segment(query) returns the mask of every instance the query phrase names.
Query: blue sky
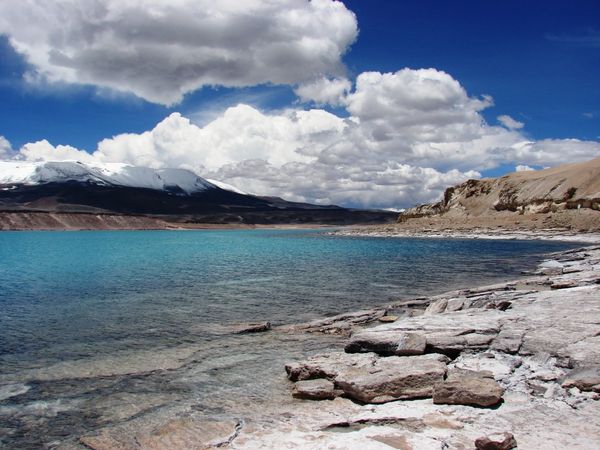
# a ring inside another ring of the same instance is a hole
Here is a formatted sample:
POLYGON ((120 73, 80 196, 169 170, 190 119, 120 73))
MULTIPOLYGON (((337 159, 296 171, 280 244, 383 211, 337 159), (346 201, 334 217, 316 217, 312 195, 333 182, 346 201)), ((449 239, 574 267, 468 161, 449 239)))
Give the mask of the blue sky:
POLYGON ((508 114, 527 123, 527 131, 534 137, 597 139, 600 134, 600 3, 593 1, 549 1, 541 2, 513 1, 493 2, 461 0, 455 1, 406 1, 398 2, 381 0, 355 1, 344 2, 359 16, 360 36, 347 58, 349 66, 356 72, 368 70, 394 71, 401 67, 432 67, 449 72, 473 95, 489 94, 494 98, 496 106, 486 111, 485 115, 491 123, 497 114, 508 114), (594 113, 595 119, 590 120, 584 113, 594 113))
MULTIPOLYGON (((342 69, 324 70, 324 76, 348 78, 351 83, 363 72, 394 73, 402 69, 432 69, 445 73, 463 87, 470 99, 480 99, 485 95, 491 96, 494 102, 476 111, 490 126, 499 126, 498 116, 507 115, 524 126, 518 129, 519 139, 537 141, 575 139, 592 143, 573 152, 575 158, 595 156, 600 133, 600 3, 592 1, 531 2, 427 1, 346 0, 345 7, 356 15, 358 34, 341 59, 342 69)), ((79 72, 56 82, 32 55, 39 44, 4 22, 0 27, 4 34, 0 40, 0 134, 10 142, 15 153, 25 144, 47 139, 52 146, 67 145, 89 152, 95 151, 99 141, 124 133, 144 133, 176 111, 200 128, 221 116, 229 105, 246 104, 267 115, 277 114, 284 109, 304 110, 315 108, 329 112, 342 119, 363 113, 345 103, 313 101, 300 102, 293 90, 303 82, 292 79, 275 84, 257 79, 232 82, 243 87, 206 86, 186 93, 182 101, 166 106, 150 96, 147 87, 114 90, 93 79, 77 79, 79 72), (8 39, 18 39, 31 47, 17 52, 8 39)), ((423 169, 432 168, 443 175, 457 169, 461 175, 441 177, 440 183, 473 174, 494 175, 513 170, 518 164, 540 167, 566 161, 549 154, 548 146, 538 150, 537 156, 501 158, 493 164, 481 163, 466 164, 467 154, 453 165, 431 159, 418 161, 414 158, 416 143, 410 154, 397 151, 393 164, 423 169)), ((307 188, 285 187, 276 179, 270 192, 267 179, 250 185, 263 193, 277 193, 312 201, 336 200, 307 188)), ((439 186, 424 187, 428 195, 415 195, 419 187, 412 178, 400 187, 404 204, 438 194, 439 186)), ((212 175, 238 183, 244 181, 239 170, 223 169, 203 162, 197 167, 209 167, 212 175)), ((342 198, 342 203, 358 206, 378 203, 364 196, 342 198)), ((20 13, 35 24, 36 6, 30 6, 20 13)), ((325 190, 330 175, 320 174, 325 190)), ((376 206, 402 206, 390 201, 376 206)), ((310 62, 297 65, 299 73, 310 62)), ((48 37, 50 52, 56 50, 48 37)), ((317 65, 310 69, 319 76, 317 65)), ((224 27, 225 39, 230 31, 224 27)))

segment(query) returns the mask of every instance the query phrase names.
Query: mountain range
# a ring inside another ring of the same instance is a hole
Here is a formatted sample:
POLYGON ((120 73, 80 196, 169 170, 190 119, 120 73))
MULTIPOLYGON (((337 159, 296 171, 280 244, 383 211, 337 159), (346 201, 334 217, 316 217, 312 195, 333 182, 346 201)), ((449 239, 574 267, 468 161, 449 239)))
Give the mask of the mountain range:
POLYGON ((77 161, 45 162, 0 161, 0 229, 109 228, 162 228, 172 226, 194 226, 198 224, 341 224, 382 223, 394 221, 397 214, 385 211, 350 209, 332 205, 317 205, 287 201, 281 198, 253 195, 219 181, 205 179, 187 169, 155 169, 116 163, 88 164, 77 161))

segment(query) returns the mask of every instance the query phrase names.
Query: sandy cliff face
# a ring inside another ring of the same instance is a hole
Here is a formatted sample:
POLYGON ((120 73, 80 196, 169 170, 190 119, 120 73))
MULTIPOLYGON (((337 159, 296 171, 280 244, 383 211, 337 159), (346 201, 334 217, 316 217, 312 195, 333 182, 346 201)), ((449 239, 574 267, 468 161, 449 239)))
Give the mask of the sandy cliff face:
MULTIPOLYGON (((600 157, 588 162, 561 166, 544 170, 519 172, 493 179, 471 180, 447 189, 442 200, 434 204, 422 205, 409 209, 399 216, 399 223, 413 218, 428 217, 480 218, 493 220, 501 217, 505 219, 508 212, 516 217, 534 214, 550 214, 570 210, 579 210, 584 209, 600 211, 600 157)), ((600 221, 600 212, 597 219, 600 221)))

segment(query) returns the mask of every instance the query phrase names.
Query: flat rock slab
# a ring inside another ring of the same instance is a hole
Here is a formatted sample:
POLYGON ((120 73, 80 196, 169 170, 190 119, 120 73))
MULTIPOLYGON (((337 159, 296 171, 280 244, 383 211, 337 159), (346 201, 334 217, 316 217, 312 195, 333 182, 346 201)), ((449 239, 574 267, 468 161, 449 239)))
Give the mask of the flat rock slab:
POLYGON ((344 391, 345 395, 355 400, 365 403, 382 403, 402 399, 409 399, 431 397, 435 385, 443 381, 446 371, 447 358, 442 355, 433 354, 429 355, 406 357, 396 357, 378 358, 372 366, 349 367, 339 373, 335 379, 336 387, 344 391))
POLYGON ((497 335, 493 334, 471 333, 461 334, 443 332, 439 333, 427 334, 427 345, 430 350, 446 354, 450 354, 459 353, 464 350, 484 350, 489 348, 492 342, 497 335))
POLYGON ((419 333, 395 331, 369 331, 368 330, 353 334, 344 351, 350 353, 374 352, 380 355, 387 356, 395 355, 398 356, 421 355, 425 352, 427 341, 424 334, 419 333))
POLYGON ((359 354, 337 353, 332 353, 314 356, 304 361, 300 362, 289 363, 285 365, 285 369, 291 381, 297 381, 321 378, 334 379, 340 371, 350 367, 356 367, 371 366, 378 357, 374 354, 359 354))
POLYGON ((524 331, 512 328, 514 329, 506 329, 501 330, 499 334, 495 337, 491 345, 490 344, 490 349, 499 351, 510 354, 517 354, 522 344, 523 340, 524 331))
POLYGON ((450 380, 435 385, 433 396, 433 402, 436 404, 453 404, 474 406, 489 407, 497 405, 501 402, 504 391, 502 387, 492 379, 474 376, 465 376, 461 377, 454 377, 450 380))
POLYGON ((562 387, 567 388, 575 387, 583 391, 591 391, 600 392, 600 367, 586 367, 571 371, 572 372, 566 375, 562 382, 562 387))
POLYGON ((373 309, 341 314, 313 321, 306 323, 280 326, 275 329, 284 332, 302 332, 313 333, 315 332, 329 334, 346 334, 355 326, 374 322, 386 315, 387 309, 373 309))
POLYGON ((342 391, 336 390, 333 382, 326 379, 315 379, 296 382, 291 395, 295 398, 313 400, 320 400, 333 399, 342 394, 342 391))

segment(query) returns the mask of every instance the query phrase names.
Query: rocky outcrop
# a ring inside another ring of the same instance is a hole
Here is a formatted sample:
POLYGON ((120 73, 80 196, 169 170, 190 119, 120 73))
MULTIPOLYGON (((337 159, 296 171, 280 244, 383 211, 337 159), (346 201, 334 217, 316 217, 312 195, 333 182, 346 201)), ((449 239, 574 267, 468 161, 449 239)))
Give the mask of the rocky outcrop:
POLYGON ((518 172, 494 179, 471 180, 447 189, 441 201, 433 204, 420 205, 406 210, 399 217, 398 222, 403 223, 411 219, 449 215, 455 217, 461 216, 470 217, 495 217, 498 213, 509 212, 518 215, 543 214, 555 213, 559 211, 585 209, 600 211, 600 157, 584 163, 566 165, 544 170, 518 172))

